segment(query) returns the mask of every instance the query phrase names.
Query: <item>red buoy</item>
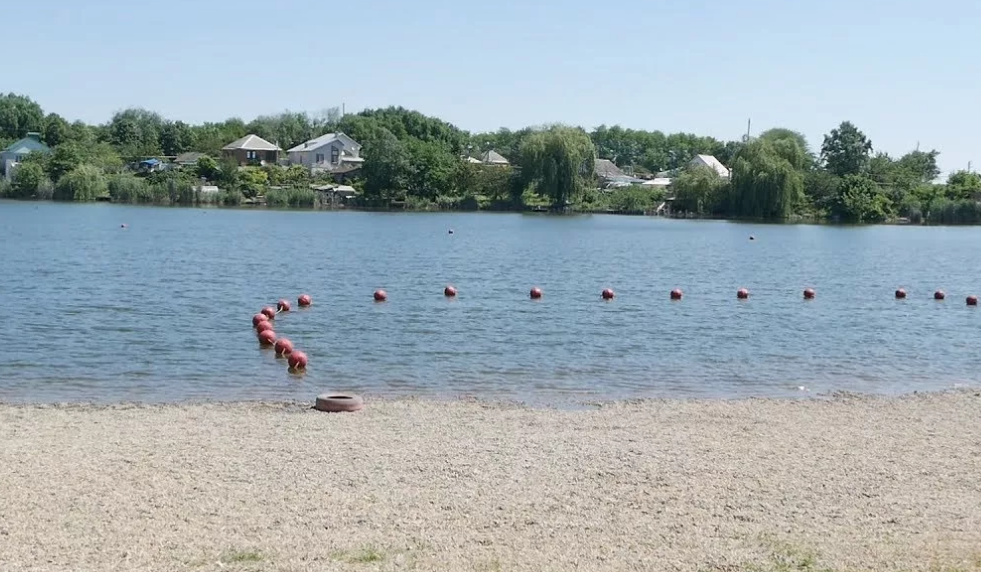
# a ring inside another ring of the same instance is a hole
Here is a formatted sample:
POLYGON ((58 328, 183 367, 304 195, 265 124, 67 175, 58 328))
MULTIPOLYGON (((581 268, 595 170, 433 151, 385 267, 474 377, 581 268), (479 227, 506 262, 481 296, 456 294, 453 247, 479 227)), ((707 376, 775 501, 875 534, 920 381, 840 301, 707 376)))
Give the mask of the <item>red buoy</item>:
POLYGON ((268 316, 262 313, 259 313, 254 315, 252 319, 253 327, 257 327, 260 322, 265 322, 269 320, 268 316))
POLYGON ((966 302, 968 306, 977 306, 978 304, 978 297, 974 295, 970 295, 966 297, 966 302))
POLYGON ((293 346, 290 340, 286 338, 280 338, 276 340, 274 348, 277 356, 282 356, 291 354, 293 350, 293 346))
POLYGON ((806 288, 803 292, 803 297, 806 299, 814 299, 816 294, 815 290, 811 288, 806 288))
POLYGON ((749 297, 749 293, 748 289, 744 288, 740 288, 737 292, 737 298, 740 299, 748 299, 749 297))
POLYGON ((277 303, 277 310, 280 312, 288 312, 291 310, 291 306, 290 302, 284 299, 280 299, 277 303))
POLYGON ((670 299, 673 300, 681 300, 683 296, 683 293, 681 289, 675 288, 677 289, 673 289, 670 293, 670 299))
POLYGON ((613 290, 609 288, 607 288, 602 291, 601 295, 604 300, 612 300, 615 296, 615 294, 613 290))
POLYGON ((387 300, 387 294, 385 290, 379 289, 374 292, 373 297, 376 302, 383 302, 387 300))
POLYGON ((307 355, 301 351, 293 351, 289 354, 288 361, 289 369, 292 371, 301 371, 305 369, 308 363, 307 355))
POLYGON ((274 330, 273 324, 269 320, 265 320, 258 323, 255 328, 257 332, 257 334, 267 330, 274 330))
POLYGON ((258 339, 261 345, 266 346, 273 345, 276 340, 276 335, 274 331, 270 329, 261 331, 258 335, 258 339))
POLYGON ((444 295, 447 297, 454 297, 457 295, 457 291, 455 287, 449 285, 444 288, 444 295))
POLYGON ((273 320, 276 315, 276 309, 270 306, 262 309, 261 312, 262 314, 266 315, 269 320, 273 320))
POLYGON ((934 299, 937 300, 943 300, 945 299, 945 295, 944 291, 940 290, 936 290, 934 294, 934 299))
POLYGON ((310 295, 306 294, 303 294, 298 297, 298 307, 309 307, 312 303, 312 299, 310 295))
POLYGON ((533 299, 541 299, 543 294, 542 290, 538 287, 533 287, 530 291, 530 298, 533 299))
POLYGON ((895 291, 895 298, 898 299, 904 299, 908 296, 905 290, 906 289, 900 288, 895 291))

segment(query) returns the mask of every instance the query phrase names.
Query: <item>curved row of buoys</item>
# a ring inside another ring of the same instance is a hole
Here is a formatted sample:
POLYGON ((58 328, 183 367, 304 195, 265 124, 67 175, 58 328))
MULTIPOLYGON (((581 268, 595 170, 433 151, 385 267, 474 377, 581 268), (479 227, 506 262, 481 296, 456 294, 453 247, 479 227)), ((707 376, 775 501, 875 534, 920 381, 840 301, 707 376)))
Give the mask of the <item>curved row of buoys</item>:
MULTIPOLYGON (((277 358, 286 358, 290 372, 298 374, 305 371, 309 361, 308 357, 303 351, 295 350, 291 341, 287 338, 277 336, 273 322, 279 314, 289 312, 293 309, 291 303, 285 299, 279 299, 275 307, 267 306, 261 309, 259 313, 253 315, 252 321, 260 346, 273 348, 277 358)), ((302 308, 309 308, 312 304, 312 298, 307 294, 301 294, 297 300, 297 305, 302 308)))
MULTIPOLYGON (((384 302, 388 301, 388 294, 384 289, 374 290, 373 299, 377 302, 384 302)), ((600 296, 603 300, 610 301, 617 296, 612 288, 606 288, 601 291, 600 296)), ((540 300, 543 296, 543 290, 537 286, 530 289, 529 297, 534 300, 540 300)), ((682 300, 684 293, 679 287, 671 290, 669 295, 671 300, 676 301, 682 300)), ((457 288, 448 284, 444 289, 444 296, 448 298, 455 298, 458 293, 457 288)), ((808 287, 803 290, 803 299, 808 300, 816 299, 816 289, 808 287)), ((746 300, 750 298, 750 291, 746 288, 739 288, 736 293, 737 299, 746 300)), ((978 297, 970 294, 966 299, 966 305, 973 306, 978 306, 978 297)), ((933 298, 938 301, 947 299, 944 290, 938 290, 933 293, 933 298)), ((895 291, 895 299, 907 299, 906 289, 900 288, 895 291)))

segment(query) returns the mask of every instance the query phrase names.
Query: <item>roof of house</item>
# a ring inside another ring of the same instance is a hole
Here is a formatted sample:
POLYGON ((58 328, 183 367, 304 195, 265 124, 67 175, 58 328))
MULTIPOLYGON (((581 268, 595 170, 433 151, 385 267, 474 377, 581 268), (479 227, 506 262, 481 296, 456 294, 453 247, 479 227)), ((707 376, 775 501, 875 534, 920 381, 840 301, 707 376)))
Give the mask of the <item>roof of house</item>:
POLYGON ((596 159, 595 161, 594 170, 597 176, 604 178, 611 179, 615 177, 621 177, 625 176, 625 173, 611 161, 607 159, 596 159))
POLYGON ((271 143, 254 134, 249 134, 223 147, 223 150, 241 150, 268 151, 278 151, 282 150, 278 146, 271 143))
POLYGON ((7 147, 2 151, 17 154, 25 154, 36 151, 45 152, 51 152, 50 148, 39 140, 39 134, 35 133, 29 133, 28 136, 16 141, 7 147))
POLYGON ((175 157, 174 162, 177 163, 195 163, 202 157, 206 154, 199 152, 186 152, 180 154, 175 157))
POLYGON ((693 158, 692 163, 698 163, 714 170, 722 177, 729 177, 730 173, 729 169, 722 164, 718 159, 711 155, 698 154, 693 158))
POLYGON ((307 141, 289 149, 288 152, 297 152, 316 149, 343 137, 351 141, 355 145, 359 145, 355 141, 345 134, 340 132, 334 133, 327 133, 313 139, 307 141))
POLYGON ((473 157, 468 156, 465 160, 469 163, 476 164, 481 164, 482 162, 481 160, 473 157))
POLYGON ((493 150, 488 150, 479 158, 483 163, 498 164, 507 164, 509 163, 507 159, 495 151, 493 150))

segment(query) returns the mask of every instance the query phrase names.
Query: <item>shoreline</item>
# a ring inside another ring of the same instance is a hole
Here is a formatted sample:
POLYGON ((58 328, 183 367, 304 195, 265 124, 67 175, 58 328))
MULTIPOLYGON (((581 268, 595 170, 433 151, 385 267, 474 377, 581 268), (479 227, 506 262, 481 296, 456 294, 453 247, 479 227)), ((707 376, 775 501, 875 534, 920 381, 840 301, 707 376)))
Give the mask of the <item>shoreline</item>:
POLYGON ((964 571, 981 569, 981 390, 960 389, 894 396, 841 393, 822 399, 746 398, 731 400, 634 399, 573 411, 477 400, 369 399, 362 413, 323 414, 295 401, 142 405, 0 404, 0 540, 9 569, 98 571, 103 570, 501 570, 909 570, 964 571))
POLYGON ((105 205, 135 207, 193 209, 245 211, 294 212, 326 212, 434 214, 467 214, 471 213, 494 214, 511 214, 561 216, 605 215, 699 222, 726 222, 738 224, 827 226, 847 228, 881 226, 922 227, 970 227, 981 226, 981 223, 914 223, 897 219, 874 223, 846 223, 811 217, 797 217, 785 220, 775 219, 734 218, 712 216, 681 216, 653 215, 642 212, 574 210, 567 212, 559 212, 544 208, 503 209, 417 209, 350 206, 335 208, 271 206, 257 204, 223 205, 209 203, 196 205, 174 205, 139 203, 130 203, 98 200, 92 201, 59 201, 44 199, 30 199, 0 198, 0 202, 72 204, 77 205, 105 205))

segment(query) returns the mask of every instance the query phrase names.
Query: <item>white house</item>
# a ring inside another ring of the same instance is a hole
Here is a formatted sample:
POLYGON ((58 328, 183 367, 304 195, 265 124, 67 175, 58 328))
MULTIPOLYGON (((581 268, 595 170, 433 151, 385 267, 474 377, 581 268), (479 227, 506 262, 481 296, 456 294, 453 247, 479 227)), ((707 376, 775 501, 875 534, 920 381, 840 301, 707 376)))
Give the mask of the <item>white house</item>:
POLYGON ((721 163, 718 159, 711 155, 706 155, 698 154, 688 164, 693 167, 703 166, 711 169, 718 173, 720 177, 727 179, 730 178, 730 170, 721 163))
POLYGON ((47 153, 51 153, 51 149, 46 145, 40 141, 40 133, 34 132, 29 132, 27 136, 15 142, 4 149, 0 154, 0 171, 6 178, 10 179, 15 167, 29 154, 33 152, 47 153))
POLYGON ((344 172, 360 167, 364 160, 360 155, 362 146, 344 133, 339 132, 325 134, 289 149, 288 156, 291 165, 302 165, 313 171, 344 172))

